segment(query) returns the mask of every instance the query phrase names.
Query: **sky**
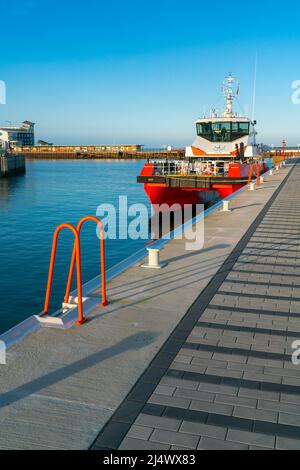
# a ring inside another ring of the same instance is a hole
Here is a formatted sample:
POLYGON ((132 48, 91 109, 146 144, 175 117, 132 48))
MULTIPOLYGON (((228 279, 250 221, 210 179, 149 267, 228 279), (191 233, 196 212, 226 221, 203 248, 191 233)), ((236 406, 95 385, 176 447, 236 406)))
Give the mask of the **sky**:
POLYGON ((221 83, 229 71, 241 82, 236 111, 243 114, 248 110, 251 118, 254 84, 255 57, 257 53, 257 72, 254 117, 257 121, 258 141, 267 144, 279 145, 283 137, 289 146, 300 144, 300 105, 292 102, 292 82, 300 79, 300 32, 298 24, 300 2, 261 2, 222 1, 206 2, 199 0, 152 0, 148 2, 139 0, 87 0, 80 2, 65 0, 15 0, 11 2, 0 0, 1 12, 1 42, 0 79, 6 83, 6 105, 0 105, 0 124, 10 121, 17 124, 27 119, 36 123, 36 137, 58 144, 108 144, 139 143, 149 147, 169 145, 180 146, 191 145, 195 134, 194 121, 204 113, 208 114, 212 106, 222 109, 221 83))

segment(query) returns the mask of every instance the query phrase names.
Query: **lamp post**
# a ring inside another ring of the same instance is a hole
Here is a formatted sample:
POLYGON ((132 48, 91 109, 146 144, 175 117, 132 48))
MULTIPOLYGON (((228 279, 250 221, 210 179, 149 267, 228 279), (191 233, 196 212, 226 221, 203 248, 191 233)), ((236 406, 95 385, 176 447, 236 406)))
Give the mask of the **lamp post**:
POLYGON ((283 160, 285 156, 285 152, 286 142, 284 138, 282 141, 282 152, 283 160))

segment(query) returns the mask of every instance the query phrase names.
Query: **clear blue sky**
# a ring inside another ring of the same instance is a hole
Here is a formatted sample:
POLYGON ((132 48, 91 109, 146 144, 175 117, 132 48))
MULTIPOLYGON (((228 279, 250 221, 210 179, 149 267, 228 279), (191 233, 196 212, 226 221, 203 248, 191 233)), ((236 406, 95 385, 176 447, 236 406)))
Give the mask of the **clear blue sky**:
POLYGON ((1 56, 0 79, 5 81, 7 86, 7 104, 0 107, 0 123, 10 120, 18 123, 27 118, 37 123, 37 137, 59 143, 142 143, 148 146, 169 145, 189 145, 194 137, 194 120, 213 105, 220 106, 220 83, 230 70, 240 79, 240 103, 251 108, 255 55, 258 52, 257 93, 255 117, 258 121, 259 141, 278 144, 284 136, 289 144, 300 144, 300 105, 293 105, 291 99, 291 82, 300 78, 300 34, 298 22, 300 6, 298 2, 231 2, 191 0, 153 0, 148 2, 140 0, 87 0, 80 2, 65 0, 14 0, 9 3, 1 0, 1 56))

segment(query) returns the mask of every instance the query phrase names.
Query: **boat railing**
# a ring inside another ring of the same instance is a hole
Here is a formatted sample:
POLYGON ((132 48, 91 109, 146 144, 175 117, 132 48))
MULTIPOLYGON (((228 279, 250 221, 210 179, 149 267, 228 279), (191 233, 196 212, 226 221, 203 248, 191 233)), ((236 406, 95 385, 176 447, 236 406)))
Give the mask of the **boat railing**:
POLYGON ((176 176, 189 176, 187 175, 195 176, 199 175, 204 176, 228 176, 229 164, 227 163, 215 161, 197 162, 173 161, 153 161, 154 166, 154 170, 153 174, 157 176, 173 175, 176 176))

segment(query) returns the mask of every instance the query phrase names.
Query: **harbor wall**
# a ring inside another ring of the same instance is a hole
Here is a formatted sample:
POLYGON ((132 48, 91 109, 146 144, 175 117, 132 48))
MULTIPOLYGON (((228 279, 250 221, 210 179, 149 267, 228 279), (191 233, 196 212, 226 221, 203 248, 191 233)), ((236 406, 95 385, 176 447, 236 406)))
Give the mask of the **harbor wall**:
MULTIPOLYGON (((132 151, 131 152, 125 151, 102 151, 94 152, 88 151, 84 152, 64 151, 59 148, 55 151, 51 150, 47 151, 41 150, 37 151, 35 146, 30 150, 27 149, 21 153, 28 159, 52 159, 56 160, 61 159, 70 159, 75 160, 84 159, 88 160, 101 159, 140 160, 181 160, 185 158, 185 149, 174 149, 170 151, 164 150, 154 150, 132 151)), ((272 158, 275 165, 276 164, 291 157, 296 156, 294 153, 286 153, 284 155, 280 154, 264 153, 266 154, 260 155, 264 158, 272 158)), ((13 155, 17 156, 19 155, 16 151, 13 155)))
POLYGON ((179 160, 183 158, 185 153, 184 149, 180 149, 172 151, 153 151, 121 152, 123 151, 115 152, 106 152, 108 151, 94 153, 92 152, 55 152, 51 151, 47 152, 40 152, 28 151, 22 153, 26 158, 31 159, 91 159, 111 159, 134 160, 138 159, 142 160, 151 159, 164 159, 179 160))
POLYGON ((8 156, 0 156, 0 177, 4 177, 25 173, 26 168, 25 161, 25 156, 23 155, 10 155, 8 156))

